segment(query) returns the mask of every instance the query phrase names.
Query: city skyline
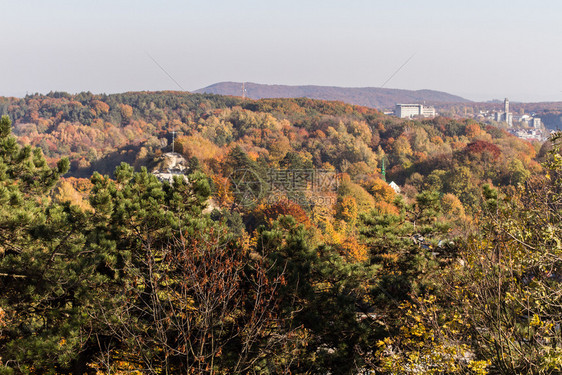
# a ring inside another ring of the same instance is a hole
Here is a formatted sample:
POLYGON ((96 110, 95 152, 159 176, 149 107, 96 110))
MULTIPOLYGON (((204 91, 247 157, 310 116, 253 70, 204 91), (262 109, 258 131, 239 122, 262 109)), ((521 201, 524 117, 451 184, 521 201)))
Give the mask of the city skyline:
POLYGON ((562 54, 556 47, 562 39, 562 28, 558 21, 562 5, 554 1, 544 0, 533 4, 521 1, 475 1, 468 4, 454 4, 440 0, 429 0, 422 4, 412 1, 396 3, 356 0, 344 4, 335 0, 288 1, 278 4, 268 1, 241 0, 235 3, 224 0, 183 2, 172 0, 158 2, 125 0, 114 2, 103 0, 91 3, 54 0, 49 2, 4 0, 3 36, 0 40, 3 57, 0 61, 0 96, 22 96, 29 93, 54 91, 108 93, 131 91, 177 90, 179 85, 189 92, 222 81, 253 82, 267 84, 336 86, 343 87, 379 87, 388 81, 385 87, 414 90, 427 89, 443 91, 477 101, 508 98, 512 101, 562 101, 562 81, 559 64, 562 54))

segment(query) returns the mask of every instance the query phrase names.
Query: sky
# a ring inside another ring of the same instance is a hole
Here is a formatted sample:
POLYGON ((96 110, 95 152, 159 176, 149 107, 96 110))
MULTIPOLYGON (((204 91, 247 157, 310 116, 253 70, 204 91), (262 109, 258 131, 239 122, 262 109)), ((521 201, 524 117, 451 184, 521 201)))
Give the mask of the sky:
POLYGON ((408 60, 406 65, 386 84, 387 88, 440 90, 478 101, 508 98, 513 101, 562 101, 562 2, 558 0, 423 0, 180 0, 0 0, 0 96, 16 96, 53 91, 107 93, 132 91, 183 90, 192 91, 222 81, 251 82, 269 84, 342 86, 347 87, 379 87, 408 60))

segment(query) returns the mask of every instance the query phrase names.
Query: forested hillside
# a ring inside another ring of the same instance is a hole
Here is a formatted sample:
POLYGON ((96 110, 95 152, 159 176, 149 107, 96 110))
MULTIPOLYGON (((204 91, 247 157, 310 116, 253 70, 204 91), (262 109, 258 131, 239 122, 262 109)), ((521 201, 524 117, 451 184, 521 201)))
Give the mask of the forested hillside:
MULTIPOLYGON (((46 96, 36 95, 20 99, 0 99, 0 113, 9 115, 14 123, 14 132, 22 143, 41 147, 48 160, 53 162, 65 156, 71 159, 71 175, 89 177, 94 170, 109 174, 123 160, 140 167, 162 152, 171 150, 172 131, 177 132, 176 148, 188 158, 195 157, 215 174, 231 149, 238 145, 255 161, 263 165, 277 166, 284 160, 298 156, 316 168, 336 169, 353 177, 372 178, 380 175, 380 162, 384 157, 389 178, 419 188, 419 175, 429 176, 434 169, 450 173, 461 165, 470 169, 471 179, 507 184, 522 173, 536 171, 539 166, 533 159, 536 153, 535 148, 495 128, 468 121, 453 121, 443 118, 419 122, 405 121, 382 115, 377 110, 334 102, 317 101, 308 99, 267 99, 256 101, 230 97, 167 92, 163 93, 134 93, 107 95, 53 93, 46 96), (479 166, 483 157, 487 168, 479 166)), ((442 184, 450 186, 449 178, 441 175, 442 184)))
POLYGON ((104 95, 55 93, 0 100, 0 187, 0 373, 72 373, 321 374, 540 374, 560 372, 562 364, 560 297, 559 293, 562 231, 560 218, 561 164, 556 140, 543 147, 522 141, 500 129, 472 122, 440 118, 418 122, 393 118, 369 108, 309 99, 265 99, 256 101, 215 95, 162 92, 104 95), (169 158, 182 155, 187 166, 170 181, 161 182, 151 171, 167 169, 169 158))
POLYGON ((392 109, 396 103, 416 103, 421 102, 430 104, 443 103, 467 103, 471 101, 461 97, 435 90, 409 90, 374 87, 364 87, 358 88, 309 85, 305 86, 271 85, 253 83, 229 82, 220 82, 195 91, 197 93, 202 93, 237 96, 243 96, 243 90, 246 97, 254 99, 271 98, 297 98, 302 97, 314 99, 343 101, 350 104, 367 106, 379 109, 392 109))

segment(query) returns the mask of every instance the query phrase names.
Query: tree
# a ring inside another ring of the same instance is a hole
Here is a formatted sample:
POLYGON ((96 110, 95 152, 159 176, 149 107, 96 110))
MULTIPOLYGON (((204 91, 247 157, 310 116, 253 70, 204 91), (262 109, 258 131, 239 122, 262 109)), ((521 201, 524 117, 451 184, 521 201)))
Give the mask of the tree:
POLYGON ((562 269, 561 234, 562 162, 557 146, 545 165, 548 169, 546 176, 536 176, 508 194, 503 194, 488 187, 484 190, 486 205, 479 235, 473 237, 462 257, 466 268, 457 273, 459 289, 464 291, 464 315, 471 327, 470 334, 474 339, 474 351, 482 358, 491 360, 493 371, 500 374, 524 373, 531 374, 549 374, 560 373, 562 366, 562 338, 559 328, 562 323, 560 288, 562 269))
POLYGON ((370 189, 370 191, 377 202, 384 202, 391 203, 394 199, 396 195, 395 191, 390 187, 388 183, 387 183, 381 179, 376 179, 370 189))
POLYGON ((398 317, 400 328, 400 333, 377 341, 377 354, 380 359, 379 372, 396 375, 433 374, 466 374, 483 375, 487 374, 490 361, 476 359, 464 335, 470 327, 461 315, 455 309, 458 302, 454 300, 438 300, 434 294, 428 294, 424 297, 413 295, 411 301, 404 302, 400 306, 401 313, 398 317))
POLYGON ((252 257, 242 238, 234 236, 222 220, 214 221, 202 212, 210 193, 207 178, 199 172, 188 176, 189 183, 178 177, 173 184, 162 184, 144 169, 137 173, 124 164, 115 171, 116 181, 94 174, 91 203, 95 211, 93 219, 97 246, 105 248, 108 258, 103 268, 110 279, 96 305, 96 318, 104 329, 97 334, 102 350, 94 364, 105 371, 124 370, 123 363, 134 369, 156 373, 242 373, 256 371, 285 350, 290 336, 281 320, 276 316, 277 290, 283 282, 283 272, 269 276, 261 258, 252 257))
POLYGON ((398 361, 399 357, 393 357, 387 347, 397 346, 401 340, 411 340, 410 332, 403 332, 403 326, 409 319, 406 307, 417 298, 428 298, 441 284, 439 276, 446 263, 438 258, 439 253, 444 259, 448 259, 453 250, 442 244, 448 242, 448 226, 446 222, 438 222, 443 218, 439 201, 439 194, 435 192, 422 192, 413 203, 407 204, 400 199, 395 202, 401 209, 399 214, 389 214, 374 210, 362 216, 359 228, 362 242, 367 246, 371 264, 379 269, 370 291, 368 309, 370 313, 369 317, 377 317, 371 321, 370 339, 374 346, 371 367, 395 374, 396 368, 388 367, 387 361, 398 361))
POLYGON ((367 338, 368 322, 356 318, 365 304, 363 300, 369 289, 369 281, 374 275, 375 270, 360 262, 348 262, 338 248, 327 245, 314 248, 311 242, 311 233, 289 216, 282 216, 268 227, 260 227, 257 251, 269 261, 271 275, 277 275, 283 270, 285 284, 279 288, 280 308, 281 314, 294 329, 296 335, 303 340, 294 347, 288 370, 295 373, 319 373, 350 374, 357 373, 364 364, 363 355, 368 345, 367 338))
POLYGON ((379 341, 382 367, 391 373, 462 373, 466 371, 497 374, 559 374, 562 367, 562 355, 560 327, 562 323, 560 288, 560 270, 562 266, 560 216, 562 185, 561 172, 562 162, 557 148, 545 166, 549 168, 547 176, 536 176, 516 188, 505 189, 505 193, 488 185, 483 185, 483 206, 479 221, 479 230, 473 233, 466 242, 459 242, 457 248, 458 260, 450 263, 440 272, 440 287, 429 289, 429 293, 410 293, 412 300, 402 305, 407 311, 401 334, 379 341))
POLYGON ((0 356, 3 362, 3 370, 50 372, 63 372, 80 367, 78 358, 87 341, 91 327, 88 315, 91 295, 90 288, 98 286, 103 280, 94 275, 98 257, 85 246, 88 223, 88 214, 67 203, 61 204, 48 200, 47 196, 60 176, 68 170, 69 161, 63 158, 54 169, 46 164, 40 149, 18 146, 14 137, 10 135, 10 120, 5 116, 0 119, 0 282, 1 288, 0 307, 3 317, 2 333, 0 337, 0 356))

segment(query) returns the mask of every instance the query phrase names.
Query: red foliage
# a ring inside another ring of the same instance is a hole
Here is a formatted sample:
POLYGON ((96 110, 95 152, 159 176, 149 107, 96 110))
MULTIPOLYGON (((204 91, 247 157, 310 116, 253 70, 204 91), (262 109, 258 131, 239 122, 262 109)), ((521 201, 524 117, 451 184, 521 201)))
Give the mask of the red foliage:
POLYGON ((309 217, 301 206, 289 200, 287 201, 267 206, 263 211, 266 218, 270 220, 276 220, 279 216, 284 215, 289 215, 293 217, 298 223, 302 224, 307 228, 311 226, 311 223, 309 217))
POLYGON ((501 155, 501 151, 498 146, 488 142, 480 140, 467 144, 464 151, 468 154, 480 154, 486 152, 490 153, 496 159, 501 155))

